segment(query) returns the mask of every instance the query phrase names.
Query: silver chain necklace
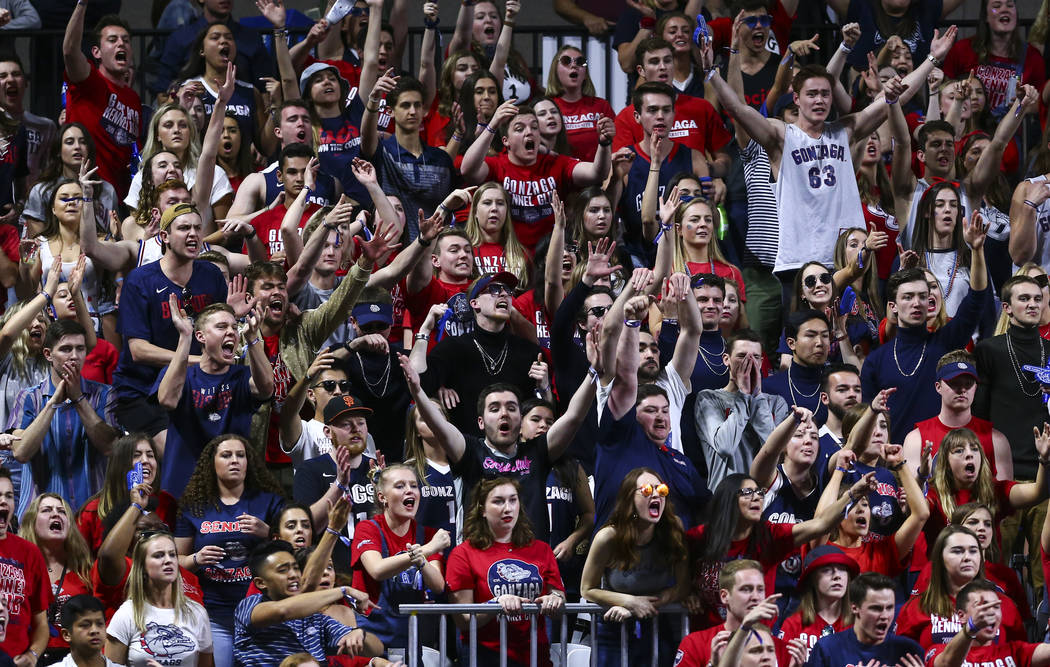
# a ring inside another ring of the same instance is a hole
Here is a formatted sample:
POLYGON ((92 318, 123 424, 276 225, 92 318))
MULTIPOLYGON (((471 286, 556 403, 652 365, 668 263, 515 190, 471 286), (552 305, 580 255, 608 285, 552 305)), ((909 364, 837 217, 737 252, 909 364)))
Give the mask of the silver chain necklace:
POLYGON ((790 364, 787 371, 787 377, 789 389, 789 393, 791 397, 793 405, 799 405, 795 399, 796 392, 801 398, 811 398, 816 395, 820 388, 819 384, 813 392, 806 394, 799 390, 797 388, 794 384, 791 377, 791 369, 793 364, 790 364))
MULTIPOLYGON (((704 349, 701 344, 698 343, 698 350, 705 365, 711 373, 716 376, 723 376, 727 374, 729 369, 723 363, 723 367, 722 371, 717 371, 708 360, 708 353, 704 349)), ((724 338, 720 338, 722 345, 722 349, 720 352, 712 354, 712 358, 720 361, 722 356, 726 350, 726 344, 724 338)))
MULTIPOLYGON (((1042 391, 1040 383, 1036 380, 1028 380, 1029 384, 1036 383, 1036 389, 1034 393, 1029 393, 1025 387, 1025 381, 1020 371, 1021 365, 1012 344, 1012 340, 1008 330, 1006 336, 1007 349, 1012 368, 1019 384, 1021 390, 1026 396, 1031 397, 1038 396, 1042 391)), ((1042 337, 1037 336, 1040 348, 1040 367, 1046 367, 1047 356, 1042 337)))
POLYGON ((504 341, 500 354, 495 359, 487 353, 480 344, 476 338, 472 338, 474 344, 481 356, 487 372, 492 376, 499 374, 502 370, 507 358, 509 347, 509 341, 504 341))
POLYGON ((391 372, 391 358, 388 353, 385 368, 378 380, 373 383, 368 379, 360 352, 355 352, 358 361, 360 366, 362 377, 368 389, 375 397, 380 398, 386 394, 391 372), (382 383, 382 389, 377 392, 376 389, 382 383))
POLYGON ((899 337, 895 336, 893 346, 893 356, 897 369, 902 376, 907 377, 911 377, 915 375, 921 366, 924 359, 925 352, 927 347, 928 339, 924 340, 919 360, 916 365, 910 373, 904 372, 900 365, 897 354, 897 342, 899 337))

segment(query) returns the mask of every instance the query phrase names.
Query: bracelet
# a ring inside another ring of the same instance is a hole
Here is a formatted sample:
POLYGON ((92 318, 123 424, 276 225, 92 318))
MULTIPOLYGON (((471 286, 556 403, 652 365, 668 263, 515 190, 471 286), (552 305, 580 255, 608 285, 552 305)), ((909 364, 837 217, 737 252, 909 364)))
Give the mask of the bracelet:
POLYGON ((967 626, 964 631, 967 637, 971 640, 975 640, 978 633, 978 629, 975 624, 971 617, 967 622, 967 626))
POLYGON ((852 47, 847 46, 844 41, 839 45, 838 49, 844 53, 847 54, 851 54, 853 50, 852 47))
POLYGON ((1039 207, 1032 201, 1027 199, 1022 202, 1026 205, 1029 206, 1034 209, 1036 209, 1039 207))
POLYGON ((1050 457, 1046 458, 1039 457, 1038 460, 1041 465, 1046 466, 1050 465, 1050 457))
POLYGON ((194 565, 200 568, 200 564, 197 558, 197 554, 196 552, 192 554, 192 558, 194 565))
POLYGON ((261 341, 261 337, 256 337, 254 340, 250 341, 246 344, 246 347, 250 347, 249 348, 258 343, 261 341))
POLYGON ((601 147, 607 147, 611 145, 612 143, 612 138, 609 138, 605 139, 599 139, 597 144, 601 147))
POLYGON ((599 374, 597 370, 592 366, 587 369, 588 374, 591 376, 593 382, 599 382, 599 374))
POLYGON ((489 132, 494 135, 496 135, 497 131, 490 126, 489 124, 485 124, 484 126, 484 130, 489 132))
POLYGON ((80 396, 78 398, 71 400, 71 404, 75 404, 87 398, 86 394, 82 392, 80 396))
POLYGON ((887 466, 888 469, 895 472, 900 470, 906 463, 906 461, 902 461, 897 464, 892 466, 887 466))
POLYGON ((937 67, 942 67, 943 61, 937 58, 936 58, 932 53, 928 55, 927 59, 937 67))
POLYGON ((506 21, 506 19, 503 23, 504 28, 505 27, 509 27, 513 28, 516 25, 514 21, 506 21))
POLYGON ((420 235, 416 239, 420 246, 426 248, 430 246, 432 241, 429 239, 425 239, 420 235))
POLYGON ((52 298, 50 294, 45 291, 42 291, 37 294, 45 296, 47 303, 49 307, 53 305, 52 298))
POLYGON ((256 238, 257 234, 257 229, 253 227, 251 227, 251 229, 250 233, 246 235, 246 239, 256 238))
POLYGON ((833 340, 836 342, 839 342, 846 339, 848 336, 845 334, 839 334, 835 336, 833 340))
POLYGON ((841 466, 836 466, 835 470, 844 473, 842 474, 846 474, 850 471, 846 468, 841 466))
POLYGON ((326 526, 325 531, 326 532, 331 534, 337 537, 342 537, 340 533, 329 526, 326 526))
POLYGON ((710 82, 713 77, 717 72, 717 68, 711 68, 713 69, 709 70, 705 77, 705 83, 710 82))
POLYGON ((343 484, 337 481, 336 480, 335 484, 344 494, 349 495, 351 492, 350 488, 343 484))
POLYGON ((458 142, 462 141, 462 136, 458 134, 454 133, 453 133, 450 139, 450 141, 458 142))
POLYGON ((439 16, 432 21, 428 19, 424 19, 424 25, 426 29, 433 29, 437 28, 440 22, 439 16))
POLYGON ((641 324, 641 320, 629 319, 624 319, 624 326, 631 328, 640 328, 641 324))
POLYGON ((441 210, 446 213, 452 215, 453 211, 447 206, 442 202, 438 204, 438 209, 441 210))
POLYGON ((82 197, 82 201, 85 202, 89 203, 93 202, 93 198, 89 197, 82 197))
POLYGON ((734 55, 739 54, 739 50, 731 47, 729 47, 728 50, 731 55, 734 55))
MULTIPOLYGON (((344 600, 352 607, 356 610, 358 609, 358 606, 356 598, 354 598, 346 592, 347 586, 342 586, 341 590, 344 600)), ((326 531, 335 533, 331 528, 326 528, 326 531)), ((362 629, 357 627, 356 627, 351 629, 351 631, 358 629, 362 629)))
POLYGON ((136 502, 132 502, 130 506, 134 507, 139 510, 142 515, 146 515, 147 511, 140 504, 136 502))
POLYGON ((288 32, 287 28, 277 28, 273 30, 274 37, 275 36, 287 36, 288 32))
POLYGON ((886 98, 884 98, 886 102, 887 105, 891 105, 895 104, 898 100, 896 98, 891 101, 890 99, 886 98))
MULTIPOLYGON (((27 652, 32 654, 38 661, 40 657, 39 655, 36 651, 31 648, 27 648, 27 652)), ((77 4, 81 4, 83 3, 79 3, 77 4)))
POLYGON ((417 333, 413 336, 415 341, 429 341, 429 333, 417 333))

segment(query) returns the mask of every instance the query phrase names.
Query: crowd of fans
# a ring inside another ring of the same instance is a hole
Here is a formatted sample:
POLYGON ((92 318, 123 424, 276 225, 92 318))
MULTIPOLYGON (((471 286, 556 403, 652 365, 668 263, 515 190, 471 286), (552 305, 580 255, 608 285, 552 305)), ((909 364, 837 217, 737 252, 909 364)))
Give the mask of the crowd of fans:
MULTIPOLYGON (((530 612, 556 618, 579 599, 601 605, 595 636, 578 626, 600 665, 657 663, 663 667, 1050 666, 1045 586, 1050 574, 1050 281, 1049 1, 1026 30, 1012 0, 981 0, 975 35, 962 39, 950 19, 963 0, 734 0, 553 0, 559 15, 610 41, 632 84, 629 101, 598 98, 579 47, 558 48, 544 83, 513 44, 521 0, 462 0, 449 42, 440 39, 438 4, 426 1, 419 63, 406 63, 408 0, 335 0, 317 23, 273 0, 256 0, 258 15, 234 20, 229 0, 171 0, 157 21, 168 33, 136 64, 129 26, 102 1, 78 0, 64 24, 62 109, 27 109, 28 70, 15 53, 0 50, 0 653, 1 665, 200 667, 399 664, 411 657, 407 603, 491 603, 492 614, 455 614, 446 637, 433 616, 419 624, 422 645, 446 644, 464 665, 474 622, 478 665, 530 664, 530 612), (834 42, 803 33, 802 14, 837 25, 834 42), (693 630, 686 636, 668 605, 682 605, 693 630)), ((53 7, 0 0, 0 26, 35 27, 55 20, 53 7)), ((538 622, 537 664, 550 666, 551 632, 538 622)), ((56 86, 36 72, 32 86, 56 86)))

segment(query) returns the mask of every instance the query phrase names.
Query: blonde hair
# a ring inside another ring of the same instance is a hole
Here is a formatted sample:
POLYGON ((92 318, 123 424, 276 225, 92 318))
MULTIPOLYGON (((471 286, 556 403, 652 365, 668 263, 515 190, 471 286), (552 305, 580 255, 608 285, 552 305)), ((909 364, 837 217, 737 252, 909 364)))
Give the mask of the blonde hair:
POLYGON ((498 243, 502 246, 508 272, 512 273, 518 279, 519 285, 527 285, 529 260, 524 248, 517 238, 510 214, 511 199, 506 190, 498 183, 489 181, 478 187, 473 196, 469 214, 465 227, 466 236, 474 248, 478 248, 483 242, 481 227, 477 219, 477 211, 478 203, 483 195, 489 190, 498 189, 506 204, 506 208, 498 243))
MULTIPOLYGON (((27 363, 30 355, 29 344, 29 332, 28 328, 19 332, 14 336, 9 353, 11 360, 11 368, 16 374, 25 378, 28 370, 27 363)), ((5 324, 19 312, 29 304, 32 298, 22 300, 8 307, 0 319, 0 327, 5 324)), ((46 322, 47 316, 41 311, 38 316, 44 316, 46 322)))
MULTIPOLYGON (((545 92, 546 96, 552 98, 564 95, 565 89, 558 77, 557 70, 558 59, 568 50, 573 50, 579 52, 582 56, 586 57, 584 53, 580 48, 570 44, 565 44, 560 47, 551 60, 545 92)), ((583 81, 580 93, 584 96, 592 97, 596 96, 596 90, 590 76, 588 68, 583 68, 583 81)))
POLYGON ((700 204, 705 205, 712 214, 712 227, 710 240, 708 246, 708 261, 728 262, 720 247, 716 234, 720 224, 720 215, 713 203, 706 199, 698 197, 686 202, 681 203, 675 211, 674 216, 675 229, 674 240, 674 258, 673 271, 689 274, 687 249, 681 231, 681 224, 687 210, 693 206, 700 204))
POLYGON ((54 493, 43 493, 33 500, 22 516, 18 534, 24 539, 30 542, 39 548, 40 542, 35 530, 35 525, 39 512, 40 502, 46 499, 53 499, 59 501, 66 514, 68 521, 68 530, 63 545, 65 553, 65 560, 64 567, 70 572, 77 575, 90 590, 91 584, 90 573, 92 565, 92 559, 88 545, 76 525, 73 510, 65 499, 54 493))
MULTIPOLYGON (((127 599, 132 602, 133 620, 136 628, 143 634, 146 630, 145 606, 148 602, 148 594, 150 586, 149 576, 146 570, 145 562, 150 543, 160 539, 169 539, 174 546, 174 536, 167 532, 159 532, 140 538, 134 549, 131 566, 126 585, 127 599)), ((186 625, 185 621, 180 623, 180 619, 187 619, 193 616, 203 616, 207 618, 205 610, 201 605, 190 599, 184 594, 181 567, 176 567, 176 578, 171 584, 171 597, 173 604, 175 623, 179 625, 186 625)))
POLYGON ((382 492, 387 479, 390 474, 397 471, 402 470, 410 472, 416 481, 418 486, 422 486, 422 482, 417 470, 411 465, 404 463, 393 463, 381 468, 376 467, 371 475, 373 484, 376 490, 375 497, 376 514, 383 513, 387 507, 380 499, 380 493, 382 492))
POLYGON ((943 290, 940 290, 939 282, 934 273, 929 269, 925 267, 920 267, 928 284, 931 282, 930 278, 932 277, 932 282, 938 285, 938 288, 941 292, 941 296, 939 303, 938 311, 933 322, 933 331, 938 330, 946 324, 950 319, 947 314, 944 303, 944 297, 943 290))
MULTIPOLYGON (((150 122, 145 143, 141 152, 141 159, 143 163, 156 154, 162 151, 166 151, 159 138, 159 126, 162 119, 168 112, 177 111, 184 115, 188 124, 188 140, 185 156, 176 156, 180 161, 184 170, 191 166, 196 167, 200 157, 201 147, 195 124, 187 111, 177 103, 169 102, 158 109, 154 114, 150 122)), ((211 183, 205 187, 211 188, 211 183)))

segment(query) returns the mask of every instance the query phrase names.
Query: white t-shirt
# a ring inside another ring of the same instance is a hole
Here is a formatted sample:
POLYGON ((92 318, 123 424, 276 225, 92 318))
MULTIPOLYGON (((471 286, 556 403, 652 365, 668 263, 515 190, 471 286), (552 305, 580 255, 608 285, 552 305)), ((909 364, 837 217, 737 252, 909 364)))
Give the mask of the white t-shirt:
MULTIPOLYGON (((222 167, 215 165, 210 200, 212 206, 228 194, 233 194, 233 188, 226 173, 222 167)), ((140 169, 135 175, 130 185, 128 195, 124 198, 124 203, 133 210, 138 208, 139 201, 142 184, 142 173, 140 169)), ((195 185, 196 171, 196 165, 183 165, 183 180, 191 191, 195 185)))
MULTIPOLYGON (((61 667, 79 667, 71 654, 67 654, 60 663, 56 663, 61 667)), ((105 662, 105 667, 121 667, 118 663, 114 663, 107 657, 103 655, 105 662)))
POLYGON ((147 660, 156 660, 166 667, 195 667, 198 663, 198 653, 212 653, 212 638, 207 614, 198 603, 191 603, 191 614, 181 614, 176 624, 174 610, 157 608, 147 603, 145 607, 146 632, 142 634, 134 624, 132 602, 128 599, 115 612, 107 629, 107 635, 128 646, 128 657, 126 663, 127 667, 146 667, 147 660))
MULTIPOLYGON (((331 441, 324 433, 324 424, 316 419, 312 419, 308 421, 301 421, 301 432, 299 438, 291 447, 282 439, 280 443, 281 450, 292 459, 294 467, 305 461, 330 452, 331 448, 331 441)), ((376 458, 376 446, 370 433, 367 437, 365 454, 372 458, 376 458)))

